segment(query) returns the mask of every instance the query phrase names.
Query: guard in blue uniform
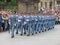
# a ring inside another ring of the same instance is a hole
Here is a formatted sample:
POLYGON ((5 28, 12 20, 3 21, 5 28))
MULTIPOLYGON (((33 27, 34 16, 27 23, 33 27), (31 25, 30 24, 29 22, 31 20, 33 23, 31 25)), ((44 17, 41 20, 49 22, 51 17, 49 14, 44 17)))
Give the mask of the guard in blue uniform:
POLYGON ((36 33, 35 31, 36 35, 38 31, 40 34, 42 27, 42 23, 41 16, 37 16, 36 27, 36 33))
POLYGON ((31 26, 32 30, 32 35, 34 35, 35 28, 35 24, 36 20, 35 22, 35 16, 31 16, 32 22, 31 20, 32 24, 32 28, 31 26))
POLYGON ((21 23, 20 29, 21 31, 21 35, 20 33, 21 37, 23 35, 24 27, 24 22, 25 18, 26 17, 22 16, 20 17, 21 21, 20 23, 21 23))
POLYGON ((10 19, 10 23, 11 33, 11 38, 15 37, 14 36, 14 28, 16 25, 16 34, 18 34, 18 30, 17 26, 19 25, 17 25, 18 19, 17 21, 18 17, 19 16, 13 15, 8 19, 10 19))

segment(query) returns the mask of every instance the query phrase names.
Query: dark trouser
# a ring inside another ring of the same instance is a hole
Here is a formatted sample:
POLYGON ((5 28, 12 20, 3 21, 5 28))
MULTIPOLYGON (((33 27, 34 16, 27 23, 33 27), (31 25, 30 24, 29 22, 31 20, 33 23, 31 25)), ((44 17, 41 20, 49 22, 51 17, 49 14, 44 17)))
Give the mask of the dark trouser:
POLYGON ((5 31, 6 29, 6 31, 9 30, 10 26, 8 22, 7 23, 5 31))
POLYGON ((3 31, 5 30, 5 23, 2 23, 3 31))
POLYGON ((2 30, 1 29, 2 25, 1 21, 0 23, 0 33, 2 30))

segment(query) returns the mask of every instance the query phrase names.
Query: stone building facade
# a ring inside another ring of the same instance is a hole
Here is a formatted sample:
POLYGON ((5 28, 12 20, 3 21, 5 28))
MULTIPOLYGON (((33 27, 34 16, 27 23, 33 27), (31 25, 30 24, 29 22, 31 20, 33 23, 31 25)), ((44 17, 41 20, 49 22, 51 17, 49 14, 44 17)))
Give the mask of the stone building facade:
POLYGON ((26 6, 26 4, 24 3, 18 2, 18 8, 20 12, 35 12, 40 11, 41 8, 53 9, 57 9, 58 1, 60 4, 60 0, 39 0, 39 2, 33 2, 30 4, 26 6))

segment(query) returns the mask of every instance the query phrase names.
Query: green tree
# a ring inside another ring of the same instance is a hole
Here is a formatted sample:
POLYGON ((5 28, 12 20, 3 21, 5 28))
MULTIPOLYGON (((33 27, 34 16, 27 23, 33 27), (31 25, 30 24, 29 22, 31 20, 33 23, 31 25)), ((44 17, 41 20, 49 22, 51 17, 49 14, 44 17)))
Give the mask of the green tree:
POLYGON ((4 2, 6 0, 0 0, 0 2, 4 2))
POLYGON ((6 0, 7 2, 11 2, 11 0, 6 0))
POLYGON ((11 3, 14 5, 18 4, 17 3, 17 1, 15 0, 11 0, 11 3))

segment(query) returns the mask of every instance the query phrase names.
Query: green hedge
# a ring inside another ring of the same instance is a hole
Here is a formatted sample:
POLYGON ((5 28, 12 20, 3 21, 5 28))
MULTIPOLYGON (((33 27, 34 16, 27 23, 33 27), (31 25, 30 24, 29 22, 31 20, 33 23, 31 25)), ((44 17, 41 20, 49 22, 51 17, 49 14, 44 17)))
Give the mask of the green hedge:
MULTIPOLYGON (((10 5, 4 4, 5 2, 4 1, 6 0, 0 0, 0 6, 1 9, 6 9, 13 10, 17 10, 17 0, 11 0, 10 4, 11 3, 10 5), (2 4, 3 2, 3 5, 1 5, 2 4), (5 7, 5 5, 6 5, 6 6, 5 7)), ((8 3, 7 1, 6 3, 8 3)))
POLYGON ((4 9, 11 10, 17 10, 17 6, 5 6, 4 9))

